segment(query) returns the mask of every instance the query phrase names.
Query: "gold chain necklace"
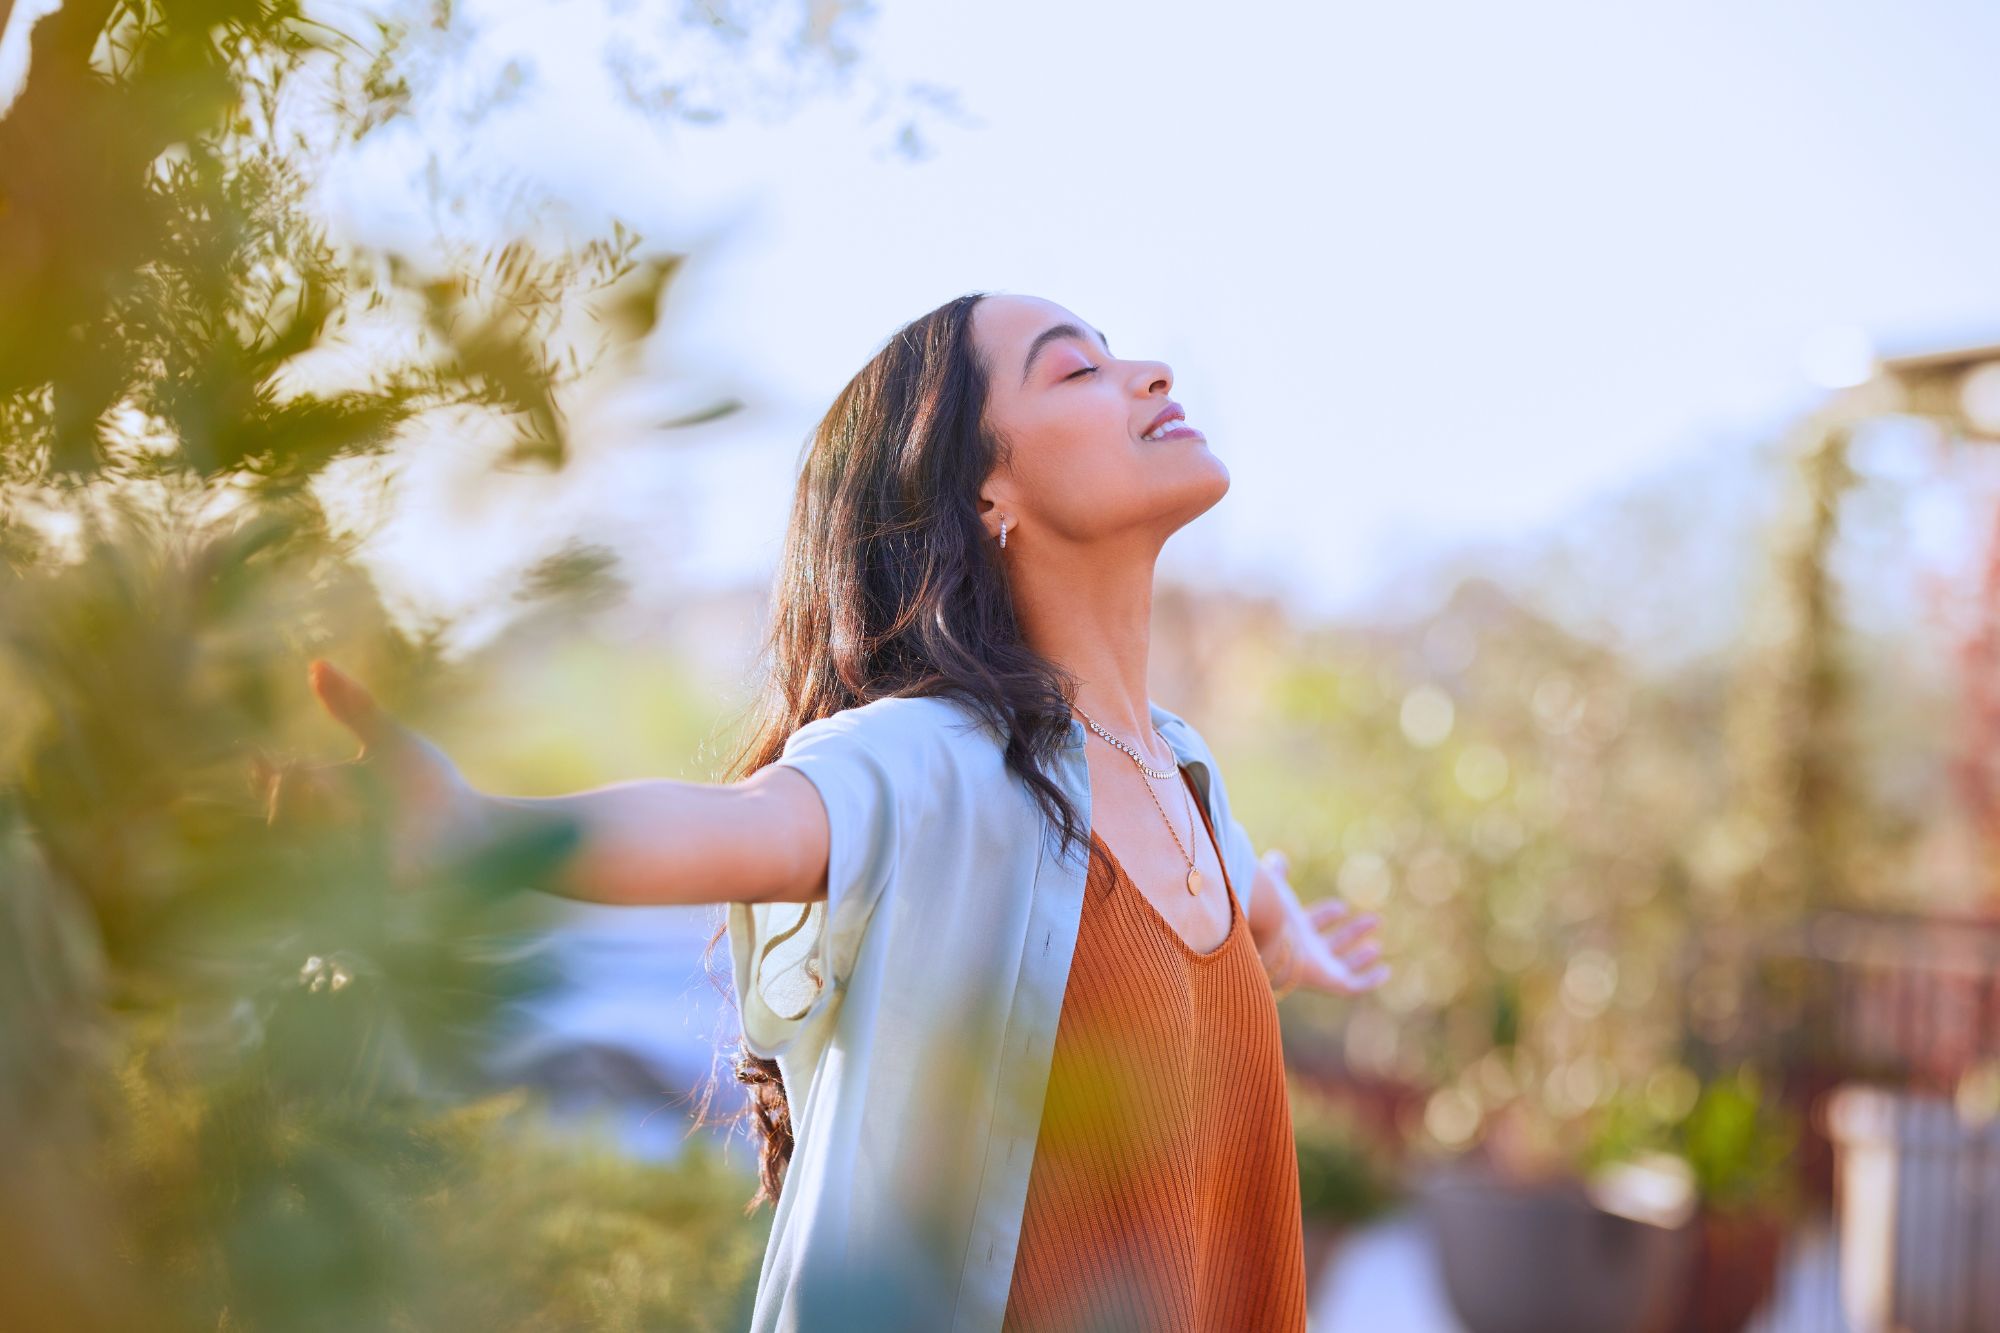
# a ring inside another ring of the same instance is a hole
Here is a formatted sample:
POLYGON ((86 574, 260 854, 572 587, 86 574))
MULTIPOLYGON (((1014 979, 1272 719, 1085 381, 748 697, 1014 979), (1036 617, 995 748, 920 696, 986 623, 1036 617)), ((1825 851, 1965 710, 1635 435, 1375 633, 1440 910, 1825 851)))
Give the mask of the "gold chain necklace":
MULTIPOLYGON (((1169 771, 1155 772, 1135 749, 1104 729, 1078 707, 1077 712, 1081 714, 1094 732, 1132 759, 1145 776, 1156 779, 1181 778, 1178 766, 1169 771)), ((1173 822, 1167 815, 1150 781, 1145 785, 1188 866, 1185 885, 1191 895, 1198 895, 1202 886, 1202 876, 1173 822)), ((1183 799, 1188 809, 1191 838, 1196 817, 1184 779, 1180 783, 1183 799)), ((1154 733, 1164 743, 1165 739, 1155 726, 1154 733)))

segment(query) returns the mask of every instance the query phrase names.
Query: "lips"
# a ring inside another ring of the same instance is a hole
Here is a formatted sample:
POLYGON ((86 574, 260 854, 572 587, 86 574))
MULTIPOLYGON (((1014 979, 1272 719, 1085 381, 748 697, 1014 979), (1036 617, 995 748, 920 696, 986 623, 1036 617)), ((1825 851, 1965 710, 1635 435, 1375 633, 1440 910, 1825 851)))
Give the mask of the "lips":
POLYGON ((1165 407, 1147 426, 1141 433, 1142 436, 1150 434, 1157 429, 1164 423, 1173 418, 1184 418, 1184 411, 1178 403, 1169 401, 1165 407))

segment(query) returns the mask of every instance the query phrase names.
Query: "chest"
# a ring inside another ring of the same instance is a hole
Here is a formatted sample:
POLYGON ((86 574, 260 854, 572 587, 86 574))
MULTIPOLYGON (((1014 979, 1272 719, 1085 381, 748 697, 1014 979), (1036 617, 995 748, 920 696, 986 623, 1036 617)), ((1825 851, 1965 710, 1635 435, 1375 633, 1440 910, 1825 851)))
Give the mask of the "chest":
POLYGON ((1174 780, 1151 780, 1128 757, 1100 743, 1087 750, 1090 783, 1092 831, 1111 848, 1134 888, 1167 926, 1195 953, 1206 954, 1221 946, 1230 931, 1231 911, 1228 887, 1234 887, 1240 896, 1244 886, 1228 886, 1215 842, 1206 824, 1197 787, 1186 768, 1177 768, 1174 780), (1187 884, 1190 860, 1199 874, 1199 891, 1190 893, 1187 884))

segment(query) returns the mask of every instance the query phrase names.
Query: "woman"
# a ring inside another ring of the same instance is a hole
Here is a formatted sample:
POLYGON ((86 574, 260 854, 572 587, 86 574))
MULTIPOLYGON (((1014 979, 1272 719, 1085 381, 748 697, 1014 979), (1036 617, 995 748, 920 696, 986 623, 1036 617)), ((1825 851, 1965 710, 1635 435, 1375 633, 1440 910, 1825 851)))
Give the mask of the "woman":
POLYGON ((771 673, 749 741, 720 785, 653 779, 548 799, 476 793, 434 746, 392 721, 353 680, 315 662, 314 690, 404 793, 405 846, 413 868, 515 819, 573 819, 581 840, 550 890, 603 903, 724 903, 744 1048, 740 1064, 763 1139, 763 1197, 777 1203, 752 1328, 1304 1328, 1305 1299, 1298 1184, 1273 995, 1296 986, 1349 995, 1385 980, 1369 917, 1333 901, 1301 907, 1277 852, 1258 859, 1200 733, 1147 695, 1153 568, 1166 539, 1225 495, 1230 474, 1174 403, 1166 364, 1115 357, 1103 335, 1059 305, 1027 296, 970 293, 901 328, 840 394, 813 434, 797 486, 767 640, 771 673))

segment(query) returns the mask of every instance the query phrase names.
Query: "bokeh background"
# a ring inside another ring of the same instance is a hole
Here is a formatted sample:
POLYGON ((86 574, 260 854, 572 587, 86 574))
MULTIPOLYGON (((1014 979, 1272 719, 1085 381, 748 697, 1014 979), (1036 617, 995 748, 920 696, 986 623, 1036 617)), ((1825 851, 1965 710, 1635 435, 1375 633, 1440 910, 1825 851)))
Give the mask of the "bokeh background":
POLYGON ((793 473, 811 423, 895 326, 967 289, 1046 295, 1102 327, 1122 354, 1160 357, 1233 478, 1228 497, 1168 545, 1156 597, 1153 695, 1203 726, 1258 846, 1286 849, 1298 892, 1380 911, 1394 980, 1368 997, 1284 999, 1316 1328, 1670 1330, 2000 1328, 1999 1066, 2000 270, 1990 259, 2000 213, 2000 12, 1974 3, 1355 8, 808 0, 413 4, 0 0, 0 1128, 17 1150, 0 1162, 0 1328, 741 1328, 768 1228, 735 1087, 719 908, 604 908, 518 891, 561 840, 510 844, 418 899, 384 892, 379 822, 274 822, 250 763, 352 753, 304 686, 311 656, 341 663, 490 790, 540 796, 650 775, 714 781, 741 728, 793 473))

